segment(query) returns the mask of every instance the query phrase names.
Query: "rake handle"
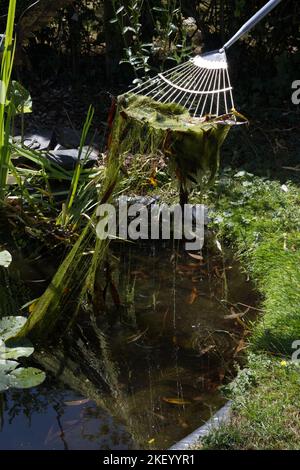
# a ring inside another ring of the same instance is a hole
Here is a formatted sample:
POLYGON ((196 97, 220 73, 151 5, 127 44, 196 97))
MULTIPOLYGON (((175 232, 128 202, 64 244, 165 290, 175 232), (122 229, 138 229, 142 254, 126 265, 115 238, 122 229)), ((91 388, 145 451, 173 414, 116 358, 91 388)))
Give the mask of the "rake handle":
POLYGON ((243 36, 247 33, 255 26, 270 12, 282 1, 280 0, 271 0, 263 7, 252 17, 248 20, 230 40, 225 44, 221 50, 226 50, 236 42, 243 36))

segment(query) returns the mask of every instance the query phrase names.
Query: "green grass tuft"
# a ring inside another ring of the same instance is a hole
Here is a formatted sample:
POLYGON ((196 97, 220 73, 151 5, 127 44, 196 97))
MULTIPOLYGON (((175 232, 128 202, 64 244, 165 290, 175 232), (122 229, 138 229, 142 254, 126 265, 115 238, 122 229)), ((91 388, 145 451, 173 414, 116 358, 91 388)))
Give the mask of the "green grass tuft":
POLYGON ((248 368, 241 371, 237 377, 225 392, 234 400, 232 415, 230 422, 215 430, 202 440, 201 449, 213 449, 258 450, 267 449, 290 450, 299 449, 300 431, 299 417, 300 401, 299 389, 300 379, 300 367, 296 364, 264 355, 249 354, 248 368))
POLYGON ((210 196, 215 205, 217 213, 215 220, 216 229, 220 231, 219 235, 233 245, 243 266, 256 283, 258 289, 262 296, 264 314, 254 326, 251 347, 256 350, 265 350, 290 356, 293 351, 292 343, 300 338, 300 232, 300 190, 291 184, 282 187, 278 182, 272 182, 241 172, 234 176, 228 174, 220 180, 214 191, 210 196))

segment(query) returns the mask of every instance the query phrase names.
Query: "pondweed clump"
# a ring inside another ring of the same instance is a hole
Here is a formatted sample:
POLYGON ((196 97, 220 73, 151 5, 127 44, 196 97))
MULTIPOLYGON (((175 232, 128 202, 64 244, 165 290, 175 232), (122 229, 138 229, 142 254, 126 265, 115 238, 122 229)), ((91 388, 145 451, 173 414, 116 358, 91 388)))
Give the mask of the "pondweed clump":
POLYGON ((213 182, 219 167, 221 147, 231 128, 241 119, 245 122, 247 121, 233 111, 232 114, 213 119, 203 120, 192 118, 185 108, 175 103, 162 104, 148 97, 128 93, 120 97, 111 138, 111 146, 110 157, 124 161, 128 155, 132 155, 136 160, 146 155, 154 158, 161 154, 170 168, 170 173, 178 179, 182 198, 186 199, 193 183, 198 183, 202 187, 207 186, 213 182))

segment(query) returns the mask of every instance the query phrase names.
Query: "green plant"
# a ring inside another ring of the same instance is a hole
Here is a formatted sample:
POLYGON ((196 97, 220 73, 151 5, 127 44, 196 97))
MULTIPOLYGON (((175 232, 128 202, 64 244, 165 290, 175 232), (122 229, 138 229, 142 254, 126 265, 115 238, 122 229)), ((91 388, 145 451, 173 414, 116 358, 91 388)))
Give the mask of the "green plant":
POLYGON ((232 412, 229 422, 214 430, 201 441, 201 449, 270 450, 291 450, 299 449, 299 437, 300 433, 299 422, 299 365, 295 363, 264 354, 249 354, 246 369, 240 371, 236 379, 228 386, 226 391, 232 400, 232 412))
POLYGON ((75 198, 77 194, 79 187, 80 176, 84 165, 89 155, 89 149, 85 154, 84 158, 80 158, 82 157, 83 148, 87 139, 88 133, 90 129, 92 122, 94 114, 94 108, 90 105, 84 125, 81 137, 77 161, 76 165, 72 179, 67 201, 63 206, 62 212, 58 218, 57 223, 66 226, 69 220, 71 211, 74 203, 75 198))
POLYGON ((19 363, 16 361, 21 357, 30 357, 34 351, 34 349, 30 341, 25 339, 15 341, 13 338, 23 327, 27 320, 25 317, 15 316, 11 316, 9 317, 4 317, 0 319, 0 392, 4 391, 10 388, 29 388, 34 387, 42 383, 45 379, 45 373, 38 369, 30 367, 29 368, 19 367, 19 363))
POLYGON ((13 117, 13 110, 8 101, 8 95, 14 58, 15 46, 13 34, 14 34, 14 24, 16 5, 16 0, 11 0, 9 4, 5 37, 4 48, 2 55, 0 78, 0 201, 3 200, 7 181, 7 177, 9 169, 11 151, 10 150, 9 140, 12 117, 13 117))
POLYGON ((214 226, 224 240, 233 245, 238 257, 256 285, 263 298, 262 306, 264 313, 263 319, 255 324, 251 341, 252 347, 258 350, 265 350, 283 354, 292 354, 292 342, 300 336, 300 324, 299 305, 300 301, 299 290, 300 276, 298 267, 300 258, 300 239, 299 235, 300 221, 300 213, 299 209, 300 193, 298 187, 289 183, 282 185, 278 182, 265 180, 242 171, 237 173, 225 172, 213 191, 208 198, 214 200, 216 213, 214 218, 215 222, 214 226))
POLYGON ((181 12, 181 2, 178 0, 170 0, 154 2, 149 2, 149 0, 130 0, 125 4, 117 0, 113 0, 113 5, 115 17, 110 20, 111 24, 118 24, 124 43, 124 57, 120 63, 127 63, 131 65, 136 76, 134 83, 138 82, 142 78, 149 75, 149 72, 164 68, 165 60, 180 62, 187 57, 191 49, 187 43, 187 36, 182 25, 183 18, 181 12), (145 42, 143 31, 142 18, 143 13, 149 17, 153 30, 151 41, 145 42))

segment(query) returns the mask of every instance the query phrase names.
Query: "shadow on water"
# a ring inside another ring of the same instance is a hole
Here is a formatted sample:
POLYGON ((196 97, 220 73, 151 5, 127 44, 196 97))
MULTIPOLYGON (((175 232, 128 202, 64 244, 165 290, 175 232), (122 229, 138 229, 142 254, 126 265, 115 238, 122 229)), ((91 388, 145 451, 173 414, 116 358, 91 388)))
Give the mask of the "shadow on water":
MULTIPOLYGON (((62 334, 60 340, 35 354, 35 359, 47 372, 47 381, 36 390, 11 390, 2 395, 2 430, 0 434, 0 448, 67 449, 92 449, 167 448, 202 424, 225 402, 218 388, 234 376, 234 363, 239 361, 247 341, 249 322, 255 315, 256 294, 230 253, 225 255, 206 248, 201 257, 186 253, 181 247, 170 244, 113 244, 111 260, 102 281, 106 311, 83 308, 71 330, 62 334)), ((19 271, 19 278, 27 278, 19 258, 12 270, 19 271)), ((31 292, 34 284, 34 269, 31 264, 31 274, 27 287, 31 292)))

